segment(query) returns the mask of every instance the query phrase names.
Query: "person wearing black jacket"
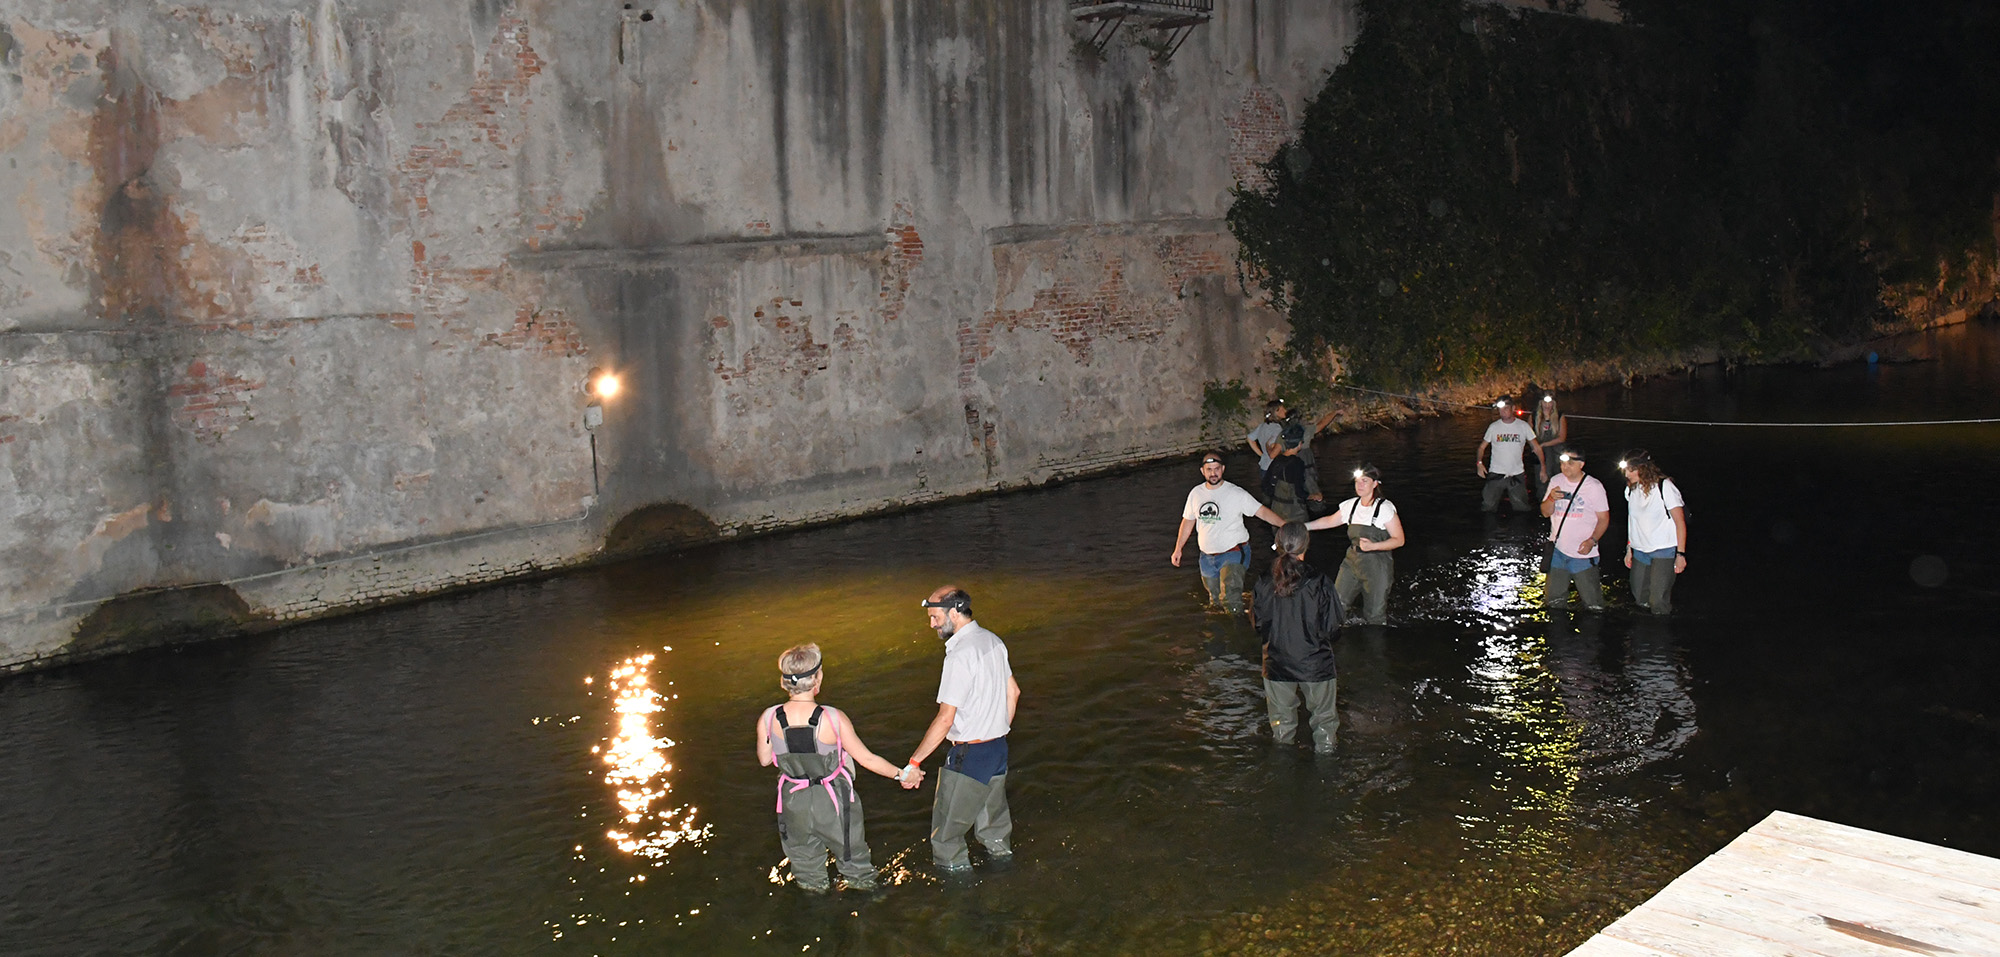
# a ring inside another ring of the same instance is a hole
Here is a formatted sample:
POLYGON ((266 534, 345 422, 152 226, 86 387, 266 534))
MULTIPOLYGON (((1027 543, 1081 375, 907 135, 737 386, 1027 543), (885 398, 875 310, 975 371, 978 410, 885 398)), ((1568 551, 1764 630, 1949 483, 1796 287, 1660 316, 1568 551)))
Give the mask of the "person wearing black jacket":
POLYGON ((1336 708, 1337 678, 1333 647, 1345 616, 1333 581, 1303 560, 1311 538, 1304 522, 1290 522, 1278 529, 1270 575, 1257 581, 1253 589, 1252 622, 1263 643, 1263 674, 1270 722, 1277 744, 1291 744, 1298 728, 1298 711, 1302 703, 1308 712, 1315 752, 1330 753, 1336 744, 1339 720, 1336 708))

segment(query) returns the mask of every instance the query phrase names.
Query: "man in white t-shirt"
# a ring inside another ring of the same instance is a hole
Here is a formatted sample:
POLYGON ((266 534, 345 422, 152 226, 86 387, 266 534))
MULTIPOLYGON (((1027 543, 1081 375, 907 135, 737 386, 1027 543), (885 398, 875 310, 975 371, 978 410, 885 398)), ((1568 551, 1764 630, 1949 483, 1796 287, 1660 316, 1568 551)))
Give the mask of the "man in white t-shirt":
MULTIPOLYGON (((944 585, 923 602, 931 626, 945 642, 945 656, 938 696, 939 711, 906 766, 921 771, 922 761, 944 742, 950 741, 934 800, 931 840, 935 865, 948 872, 966 871, 971 866, 966 837, 968 831, 979 840, 995 864, 1011 860, 1011 817, 1004 792, 1009 759, 1007 742, 1020 694, 1003 641, 974 620, 968 593, 954 585, 944 585)), ((914 788, 921 775, 911 775, 904 788, 914 788)))
POLYGON ((1180 567, 1183 550, 1191 534, 1198 533, 1199 567, 1211 607, 1219 604, 1231 613, 1243 612, 1243 585, 1248 562, 1249 532, 1242 519, 1253 515, 1276 527, 1285 521, 1247 491, 1223 479, 1224 465, 1220 452, 1204 453, 1201 468, 1203 484, 1196 486, 1187 497, 1171 562, 1176 567, 1180 567))
POLYGON ((1542 502, 1541 511, 1551 522, 1550 540, 1554 545, 1546 577, 1545 606, 1552 609, 1567 607, 1572 580, 1585 609, 1602 611, 1604 604, 1599 567, 1599 544, 1610 523, 1608 496, 1601 481, 1584 473, 1584 454, 1574 446, 1568 446, 1557 456, 1561 473, 1550 478, 1548 491, 1542 502))
POLYGON ((1510 399, 1502 398, 1495 403, 1500 417, 1488 427, 1475 455, 1476 472, 1486 483, 1482 491, 1482 511, 1497 512, 1500 498, 1504 493, 1516 511, 1527 511, 1531 501, 1525 478, 1524 453, 1532 448, 1538 457, 1543 454, 1533 428, 1518 417, 1516 407, 1510 399), (1487 449, 1492 448, 1490 468, 1487 459, 1487 449))

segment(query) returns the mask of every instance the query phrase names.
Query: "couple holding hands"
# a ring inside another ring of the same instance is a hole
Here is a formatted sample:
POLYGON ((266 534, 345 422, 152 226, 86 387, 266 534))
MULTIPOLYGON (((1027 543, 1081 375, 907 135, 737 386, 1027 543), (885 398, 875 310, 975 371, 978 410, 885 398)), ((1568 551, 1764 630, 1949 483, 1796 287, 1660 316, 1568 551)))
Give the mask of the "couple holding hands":
POLYGON ((926 778, 921 763, 948 740, 949 744, 934 801, 931 840, 935 866, 948 873, 969 871, 968 830, 981 842, 994 864, 1011 861, 1011 818, 1005 797, 1009 733, 1020 693, 1002 640, 973 619, 969 594, 948 584, 923 601, 931 626, 946 643, 937 714, 905 766, 898 768, 874 753, 861 740, 847 714, 816 702, 826 674, 817 644, 796 645, 779 656, 780 684, 789 699, 762 712, 756 725, 756 750, 761 765, 779 767, 777 825, 796 883, 809 892, 822 893, 831 888, 825 859, 832 850, 839 871, 851 889, 868 890, 876 884, 853 776, 856 764, 913 790, 926 778))

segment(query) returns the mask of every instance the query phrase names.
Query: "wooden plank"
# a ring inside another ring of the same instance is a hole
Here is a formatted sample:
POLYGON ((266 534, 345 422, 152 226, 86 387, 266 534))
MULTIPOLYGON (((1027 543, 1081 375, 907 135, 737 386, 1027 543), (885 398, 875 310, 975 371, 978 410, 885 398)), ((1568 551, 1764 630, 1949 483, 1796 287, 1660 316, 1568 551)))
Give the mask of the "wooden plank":
POLYGON ((1676 888, 1675 894, 1652 901, 1654 913, 1694 919, 1772 940, 1813 953, 1854 953, 1881 956, 1884 944, 1912 954, 2000 954, 2000 935, 1977 933, 1977 925, 1957 926, 1908 912, 1888 913, 1857 910, 1837 901, 1818 902, 1781 892, 1735 893, 1697 880, 1676 888))
POLYGON ((1830 895, 1853 896, 1885 908, 1893 902, 1958 919, 2000 924, 2000 892, 1957 880, 1947 875, 1925 874, 1901 869, 1888 874, 1862 860, 1825 853, 1752 832, 1730 844, 1730 854, 1713 856, 1701 865, 1703 879, 1711 882, 1732 881, 1796 888, 1802 893, 1808 885, 1823 886, 1830 895))
POLYGON ((1674 953, 1656 949, 1602 934, 1598 934, 1570 953, 1571 957, 1678 957, 1674 953))
POLYGON ((1680 957, 1889 957, 1881 948, 1850 939, 1844 942, 1832 942, 1834 949, 1802 948, 1764 935, 1659 910, 1648 903, 1616 921, 1599 935, 1624 941, 1680 957))
POLYGON ((1740 955, 1744 957, 1874 957, 1958 954, 2000 955, 2000 860, 1777 811, 1571 953, 1588 957, 1632 957, 1740 955))
POLYGON ((1782 812, 1774 812, 1751 831, 1805 845, 1931 874, 1948 874, 1963 881, 2000 891, 2000 860, 1963 851, 1782 812))

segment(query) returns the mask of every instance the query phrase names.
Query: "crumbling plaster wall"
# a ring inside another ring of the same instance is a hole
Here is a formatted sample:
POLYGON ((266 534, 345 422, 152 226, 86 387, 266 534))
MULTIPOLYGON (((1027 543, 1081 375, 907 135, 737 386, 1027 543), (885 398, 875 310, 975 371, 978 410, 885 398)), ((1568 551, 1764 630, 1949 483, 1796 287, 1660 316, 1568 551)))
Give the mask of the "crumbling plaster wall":
POLYGON ((1099 56, 1054 0, 657 0, 637 3, 210 0, 193 4, 12 0, 0 21, 0 668, 104 652, 190 630, 288 620, 589 560, 641 517, 671 507, 679 537, 739 534, 1042 480, 1187 448, 1199 438, 1201 382, 1248 374, 1282 333, 1281 320, 1244 293, 1223 216, 1231 188, 1274 150, 1356 30, 1350 3, 1315 0, 1225 1, 1167 65, 1121 35, 1099 56), (593 366, 618 371, 626 388, 605 408, 596 491, 580 386, 593 366), (144 596, 221 583, 223 599, 201 614, 149 611, 144 596))

